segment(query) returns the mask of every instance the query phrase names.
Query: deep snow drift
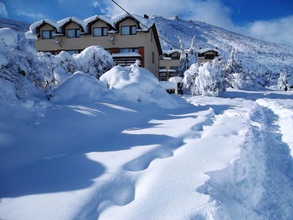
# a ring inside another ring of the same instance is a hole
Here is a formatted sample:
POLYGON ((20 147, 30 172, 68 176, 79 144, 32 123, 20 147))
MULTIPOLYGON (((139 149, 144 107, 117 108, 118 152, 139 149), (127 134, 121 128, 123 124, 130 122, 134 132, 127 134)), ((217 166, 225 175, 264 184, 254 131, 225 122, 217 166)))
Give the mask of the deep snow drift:
MULTIPOLYGON (((248 92, 228 90, 222 98, 212 97, 186 97, 190 105, 180 108, 166 109, 152 102, 121 101, 107 98, 94 102, 85 100, 80 101, 77 93, 70 100, 60 99, 56 102, 29 102, 0 109, 1 122, 0 151, 0 198, 0 219, 156 219, 289 219, 293 214, 293 202, 292 149, 291 131, 293 122, 293 108, 292 93, 266 91, 262 92, 248 92)), ((74 89, 74 83, 68 87, 74 89)))

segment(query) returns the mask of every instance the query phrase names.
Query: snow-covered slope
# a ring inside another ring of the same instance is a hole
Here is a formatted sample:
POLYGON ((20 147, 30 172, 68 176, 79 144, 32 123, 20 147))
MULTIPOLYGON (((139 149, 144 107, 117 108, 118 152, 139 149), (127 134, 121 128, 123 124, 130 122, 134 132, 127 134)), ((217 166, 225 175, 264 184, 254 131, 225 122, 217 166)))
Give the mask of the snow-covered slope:
POLYGON ((0 18, 0 28, 7 27, 8 27, 17 31, 22 32, 26 32, 28 29, 30 25, 29 23, 22 21, 17 21, 9 19, 4 18, 0 18))
POLYGON ((185 49, 189 48, 194 35, 196 37, 195 42, 195 46, 198 48, 218 48, 222 60, 225 61, 228 57, 232 48, 235 48, 238 52, 238 59, 241 60, 244 70, 248 72, 252 71, 255 73, 269 71, 273 74, 279 74, 281 69, 287 68, 292 75, 293 73, 293 64, 292 60, 293 54, 293 47, 291 46, 272 43, 259 40, 241 35, 215 26, 206 23, 195 21, 189 21, 172 18, 168 19, 161 17, 154 17, 159 30, 160 35, 163 39, 161 39, 164 50, 168 50, 171 48, 179 48, 178 35, 183 42, 185 49), (171 43, 172 45, 163 40, 164 39, 171 43))

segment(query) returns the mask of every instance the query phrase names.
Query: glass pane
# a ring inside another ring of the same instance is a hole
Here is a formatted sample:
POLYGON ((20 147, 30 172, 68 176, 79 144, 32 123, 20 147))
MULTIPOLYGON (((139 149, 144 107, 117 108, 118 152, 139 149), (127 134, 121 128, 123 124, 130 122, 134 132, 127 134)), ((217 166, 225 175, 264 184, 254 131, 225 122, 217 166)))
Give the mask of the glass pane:
POLYGON ((76 32, 76 37, 80 37, 81 30, 79 29, 77 29, 76 32))
POLYGON ((120 48, 120 53, 127 53, 132 52, 132 49, 130 48, 120 48))
POLYGON ((103 28, 103 36, 107 36, 108 34, 108 28, 103 28))
POLYGON ((53 39, 55 34, 55 31, 50 31, 51 35, 52 40, 53 39))
POLYGON ((74 38, 75 36, 75 30, 73 29, 68 29, 67 32, 67 37, 70 38, 74 38))
POLYGON ((101 36, 102 35, 101 30, 101 28, 94 28, 94 36, 101 36))
POLYGON ((131 34, 134 35, 136 34, 136 26, 131 26, 131 34))
POLYGON ((130 34, 130 30, 129 26, 122 26, 121 29, 121 34, 124 35, 129 35, 130 34))
POLYGON ((50 39, 50 31, 42 31, 42 38, 45 39, 50 39))

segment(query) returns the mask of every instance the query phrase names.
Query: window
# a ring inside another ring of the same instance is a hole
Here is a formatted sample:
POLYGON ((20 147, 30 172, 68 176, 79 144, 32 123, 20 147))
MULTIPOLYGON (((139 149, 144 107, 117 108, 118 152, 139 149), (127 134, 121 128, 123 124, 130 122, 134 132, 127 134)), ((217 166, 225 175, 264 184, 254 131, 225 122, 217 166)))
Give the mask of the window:
POLYGON ((156 53, 152 52, 152 62, 154 65, 155 61, 155 54, 156 53))
POLYGON ((72 55, 74 54, 78 54, 80 52, 77 50, 67 50, 65 51, 72 55))
POLYGON ((211 60, 215 58, 215 55, 213 54, 205 54, 205 59, 211 59, 211 60))
POLYGON ((46 30, 42 31, 42 38, 45 39, 54 39, 54 37, 55 31, 51 30, 46 30))
POLYGON ((80 33, 81 33, 80 29, 68 29, 67 32, 67 37, 70 38, 79 38, 80 37, 80 33))
POLYGON ((175 53, 171 54, 171 59, 174 60, 179 60, 180 58, 180 54, 178 53, 175 53))
POLYGON ((120 48, 119 52, 121 53, 125 53, 134 52, 138 53, 138 48, 120 48))
POLYGON ((171 66, 170 69, 172 70, 176 70, 177 71, 179 67, 177 66, 171 66))
POLYGON ((135 35, 136 33, 136 27, 135 25, 133 26, 122 26, 121 29, 121 35, 135 35))
POLYGON ((159 68, 160 70, 165 69, 166 69, 166 66, 160 66, 159 68))
POLYGON ((93 36, 97 37, 100 36, 107 36, 108 34, 108 28, 106 27, 97 27, 99 28, 94 28, 93 31, 93 36))

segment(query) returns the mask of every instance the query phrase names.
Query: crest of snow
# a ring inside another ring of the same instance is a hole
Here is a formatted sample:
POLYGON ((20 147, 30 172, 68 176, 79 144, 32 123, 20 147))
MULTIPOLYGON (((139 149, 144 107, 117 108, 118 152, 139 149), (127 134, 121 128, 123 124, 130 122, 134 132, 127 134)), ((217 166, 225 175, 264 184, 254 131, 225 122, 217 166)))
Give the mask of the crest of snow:
POLYGON ((92 16, 88 18, 84 19, 84 22, 87 24, 100 20, 106 22, 104 23, 110 24, 113 28, 114 26, 114 24, 112 20, 111 21, 111 17, 99 15, 95 15, 93 16, 92 16))
POLYGON ((61 102, 74 101, 96 101, 100 100, 103 95, 104 94, 106 89, 102 83, 100 82, 94 77, 79 71, 73 75, 66 80, 61 86, 54 91, 54 95, 52 99, 53 102, 57 102, 57 103, 61 102))
POLYGON ((214 49, 208 48, 201 48, 203 49, 199 49, 198 52, 199 53, 205 53, 209 51, 212 51, 217 52, 219 51, 214 49))
POLYGON ((129 67, 125 67, 117 66, 113 68, 109 71, 104 74, 100 77, 100 81, 104 83, 110 90, 119 90, 119 94, 126 99, 132 101, 146 103, 156 103, 162 107, 167 108, 175 108, 179 105, 175 98, 167 93, 159 84, 158 80, 152 73, 147 70, 136 65, 133 65, 129 67))
POLYGON ((177 77, 179 76, 175 77, 171 77, 169 80, 169 82, 176 83, 181 83, 183 79, 181 78, 183 77, 177 77))
POLYGON ((126 18, 133 18, 137 21, 139 22, 139 26, 141 30, 146 31, 150 28, 151 28, 154 23, 155 22, 151 19, 147 19, 138 15, 133 14, 131 17, 128 13, 123 13, 123 14, 116 16, 112 17, 113 24, 115 24, 115 25, 126 18))
POLYGON ((56 28, 59 33, 61 31, 60 28, 57 28, 57 21, 50 19, 44 19, 33 23, 33 24, 30 25, 29 29, 30 30, 26 32, 25 35, 27 39, 32 39, 37 40, 38 38, 38 34, 37 29, 42 25, 45 23, 46 23, 56 28))
POLYGON ((4 47, 2 46, 11 47, 16 47, 18 41, 18 37, 17 32, 16 32, 13 30, 9 28, 1 28, 0 31, 0 36, 1 44, 0 48, 4 47))

